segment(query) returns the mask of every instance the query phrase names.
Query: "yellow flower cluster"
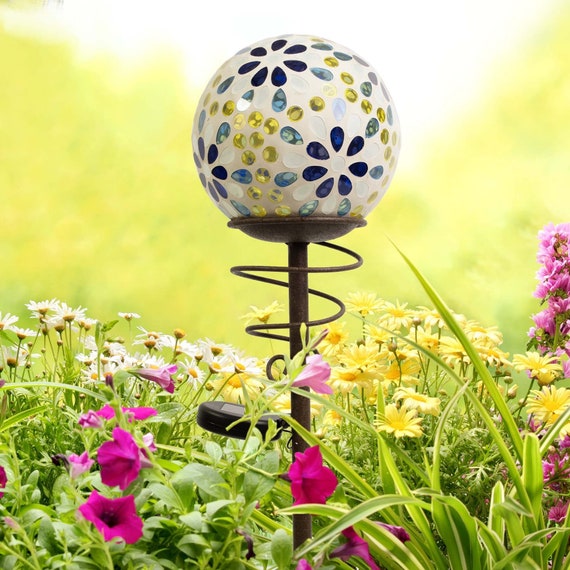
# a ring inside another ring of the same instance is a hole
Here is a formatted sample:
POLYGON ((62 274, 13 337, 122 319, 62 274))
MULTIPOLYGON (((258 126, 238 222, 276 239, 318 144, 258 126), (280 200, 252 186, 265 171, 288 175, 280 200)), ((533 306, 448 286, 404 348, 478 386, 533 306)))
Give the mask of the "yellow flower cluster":
MULTIPOLYGON (((433 378, 429 360, 420 348, 434 354, 451 367, 465 374, 470 362, 463 346, 448 330, 442 317, 436 312, 426 307, 410 308, 407 303, 389 302, 372 293, 355 292, 348 295, 345 304, 348 314, 356 316, 361 322, 362 328, 358 340, 352 340, 345 321, 332 323, 327 327, 328 332, 318 348, 332 365, 330 384, 336 392, 346 397, 359 394, 369 406, 376 404, 379 394, 385 403, 383 413, 377 413, 376 428, 398 437, 419 437, 423 435, 422 422, 426 416, 438 416, 441 409, 441 401, 428 378, 433 378)), ((484 361, 500 375, 510 369, 509 355, 500 349, 503 339, 496 327, 485 327, 458 314, 453 315, 484 361)))

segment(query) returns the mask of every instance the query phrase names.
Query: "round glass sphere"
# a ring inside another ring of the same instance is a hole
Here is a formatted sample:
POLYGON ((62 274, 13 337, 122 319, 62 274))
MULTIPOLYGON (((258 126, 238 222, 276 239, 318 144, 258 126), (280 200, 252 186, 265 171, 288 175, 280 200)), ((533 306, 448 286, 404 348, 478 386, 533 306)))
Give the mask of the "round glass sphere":
POLYGON ((386 192, 394 174, 400 148, 400 127, 394 104, 379 74, 362 58, 346 47, 322 38, 303 35, 285 35, 263 40, 240 51, 221 66, 206 87, 198 103, 192 134, 193 153, 200 180, 214 204, 230 219, 249 218, 323 217, 328 218, 363 218, 376 206, 386 192))

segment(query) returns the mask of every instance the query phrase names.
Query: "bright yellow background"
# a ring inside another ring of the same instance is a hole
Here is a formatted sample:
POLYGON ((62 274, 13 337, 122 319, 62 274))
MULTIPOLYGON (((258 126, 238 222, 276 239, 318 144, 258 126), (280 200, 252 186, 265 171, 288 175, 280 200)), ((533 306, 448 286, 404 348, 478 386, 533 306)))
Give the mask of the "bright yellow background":
MULTIPOLYGON (((107 57, 80 62, 66 46, 7 33, 0 22, 0 262, 0 311, 24 314, 25 302, 55 297, 89 309, 88 316, 104 320, 115 318, 118 310, 142 313, 144 327, 169 332, 175 327, 185 328, 191 338, 205 337, 266 353, 267 342, 248 337, 239 318, 251 304, 262 306, 284 297, 280 290, 231 276, 230 265, 286 263, 286 246, 257 241, 226 227, 226 218, 211 205, 195 174, 190 138, 194 111, 202 86, 189 89, 182 78, 180 62, 166 54, 127 74, 107 57)), ((364 256, 365 267, 348 273, 315 277, 310 283, 341 298, 354 289, 374 291, 388 300, 424 304, 427 300, 391 244, 388 236, 411 258, 453 308, 486 325, 497 324, 505 333, 507 350, 523 352, 531 314, 540 310, 532 295, 535 285, 537 233, 545 223, 570 221, 570 8, 562 9, 515 58, 495 62, 488 91, 463 115, 430 138, 415 171, 398 171, 386 197, 368 219, 368 225, 337 241, 364 256)), ((311 248, 311 261, 316 264, 345 262, 311 248)), ((313 316, 326 316, 330 308, 316 302, 313 316)))

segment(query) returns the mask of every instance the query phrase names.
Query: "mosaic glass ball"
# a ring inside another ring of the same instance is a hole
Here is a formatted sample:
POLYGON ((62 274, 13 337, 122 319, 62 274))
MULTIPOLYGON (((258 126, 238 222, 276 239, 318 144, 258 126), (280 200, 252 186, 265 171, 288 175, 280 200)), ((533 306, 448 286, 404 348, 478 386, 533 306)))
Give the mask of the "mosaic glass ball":
POLYGON ((339 217, 365 217, 378 203, 386 192, 394 174, 400 148, 400 127, 394 104, 380 76, 369 63, 346 47, 322 38, 302 35, 285 35, 264 40, 243 49, 223 64, 214 75, 199 100, 192 132, 193 153, 200 180, 213 202, 228 218, 339 217))

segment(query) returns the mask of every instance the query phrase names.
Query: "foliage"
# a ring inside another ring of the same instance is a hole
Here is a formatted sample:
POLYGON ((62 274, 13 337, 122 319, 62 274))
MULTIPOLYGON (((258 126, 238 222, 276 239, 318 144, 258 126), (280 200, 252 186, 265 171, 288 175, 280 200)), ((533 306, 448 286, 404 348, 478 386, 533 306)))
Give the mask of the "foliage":
MULTIPOLYGON (((386 301, 372 293, 356 292, 345 300, 352 323, 338 322, 308 339, 302 352, 282 364, 249 357, 232 347, 206 339, 190 342, 181 328, 166 334, 134 326, 140 315, 120 312, 118 320, 106 323, 89 318, 82 307, 73 308, 57 300, 27 303, 35 326, 25 329, 11 313, 0 314, 2 365, 0 420, 0 568, 241 568, 291 569, 360 567, 418 569, 521 569, 561 570, 568 567, 570 460, 570 390, 563 386, 564 366, 518 354, 510 360, 497 327, 485 327, 449 309, 418 269, 401 254, 432 302, 433 309, 386 301), (216 398, 242 405, 249 428, 243 441, 207 433, 196 424, 199 404, 216 398), (289 460, 288 437, 273 420, 265 436, 255 426, 267 410, 279 414, 310 446, 289 460), (310 398, 313 415, 311 431, 290 416, 290 392, 310 398), (311 514, 314 537, 293 550, 291 515, 311 514), (514 378, 528 384, 521 397, 514 378)), ((550 228, 561 274, 567 273, 570 236, 565 225, 550 228)), ((267 323, 282 307, 274 303, 247 316, 267 323)), ((566 347, 570 330, 560 322, 559 346, 566 347)), ((557 301, 569 296, 556 279, 557 301)))

